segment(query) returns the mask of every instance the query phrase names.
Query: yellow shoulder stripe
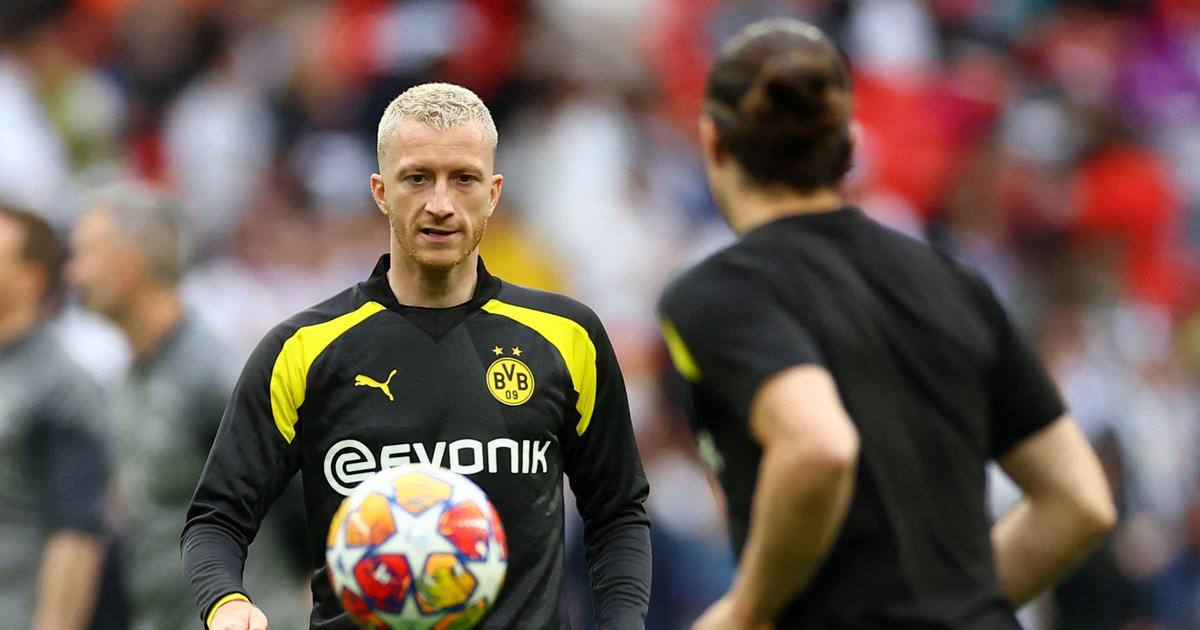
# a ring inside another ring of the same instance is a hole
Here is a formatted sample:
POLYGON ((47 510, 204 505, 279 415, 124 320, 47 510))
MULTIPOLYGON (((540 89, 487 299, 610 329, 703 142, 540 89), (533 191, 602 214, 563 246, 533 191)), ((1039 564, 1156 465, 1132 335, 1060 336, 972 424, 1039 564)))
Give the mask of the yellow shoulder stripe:
POLYGON ((674 326, 667 318, 661 317, 660 323, 669 354, 677 370, 689 381, 695 383, 701 381, 701 373, 699 367, 674 326))
POLYGON ((310 367, 326 347, 347 331, 386 307, 374 301, 369 301, 357 309, 328 321, 299 328, 283 345, 273 367, 270 383, 270 396, 272 413, 276 427, 287 442, 291 443, 295 436, 295 426, 298 421, 298 410, 305 400, 307 378, 310 367))
POLYGON ((556 348, 564 360, 570 374, 573 386, 578 395, 576 407, 580 417, 575 430, 581 437, 588 427, 594 411, 597 385, 596 348, 586 330, 577 322, 565 317, 492 299, 481 307, 487 312, 510 318, 536 331, 556 348))

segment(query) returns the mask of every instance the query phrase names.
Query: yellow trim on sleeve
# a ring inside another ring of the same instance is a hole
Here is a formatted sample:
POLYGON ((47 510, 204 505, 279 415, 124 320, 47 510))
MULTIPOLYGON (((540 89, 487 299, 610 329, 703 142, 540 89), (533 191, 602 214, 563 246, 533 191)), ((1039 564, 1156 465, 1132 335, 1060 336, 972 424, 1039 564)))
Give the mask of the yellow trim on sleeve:
POLYGON ((232 601, 243 601, 250 603, 251 600, 245 594, 238 592, 234 592, 226 595, 219 599, 210 609, 206 619, 206 628, 211 628, 212 623, 218 609, 223 605, 232 601))
POLYGON ((347 331, 386 307, 374 301, 369 301, 355 310, 325 322, 302 327, 286 340, 273 366, 270 384, 271 410, 276 427, 287 442, 291 443, 295 436, 295 426, 298 421, 298 410, 305 400, 307 378, 310 367, 326 347, 347 331))
POLYGON ((674 325, 665 317, 661 317, 660 323, 669 354, 677 370, 689 381, 695 383, 701 381, 701 372, 691 353, 683 341, 674 325))
POLYGON ((582 436, 589 426, 594 410, 597 386, 596 347, 585 329, 577 322, 565 317, 492 299, 481 308, 490 313, 510 318, 534 330, 552 344, 562 356, 570 374, 573 386, 578 395, 576 407, 580 417, 576 427, 577 435, 582 436))

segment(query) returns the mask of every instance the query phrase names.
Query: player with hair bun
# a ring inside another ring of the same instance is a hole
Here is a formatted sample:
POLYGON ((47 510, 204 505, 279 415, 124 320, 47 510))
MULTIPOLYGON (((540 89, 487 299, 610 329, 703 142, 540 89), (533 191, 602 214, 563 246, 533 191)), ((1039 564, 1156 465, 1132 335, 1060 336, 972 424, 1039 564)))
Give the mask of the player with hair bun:
POLYGON ((851 163, 853 142, 850 80, 838 48, 814 26, 794 20, 770 20, 748 26, 723 48, 709 76, 700 134, 710 188, 739 241, 690 269, 669 286, 660 303, 665 338, 679 372, 689 381, 696 436, 724 491, 739 569, 732 589, 697 621, 697 630, 792 628, 815 630, 851 628, 1017 630, 1013 611, 1064 576, 1114 526, 1115 510, 1102 469, 1046 373, 982 279, 923 244, 880 226, 843 200, 838 188, 851 163), (1023 501, 993 524, 985 502, 985 464, 995 459, 1025 493, 1023 501))

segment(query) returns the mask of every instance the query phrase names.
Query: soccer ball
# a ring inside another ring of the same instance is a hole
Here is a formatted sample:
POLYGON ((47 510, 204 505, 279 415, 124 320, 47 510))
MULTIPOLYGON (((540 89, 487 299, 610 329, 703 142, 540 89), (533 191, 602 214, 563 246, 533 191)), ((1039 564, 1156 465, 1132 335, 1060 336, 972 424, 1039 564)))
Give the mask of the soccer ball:
POLYGON ((407 465, 382 471, 362 482, 341 504, 332 520, 327 539, 326 558, 331 584, 348 614, 361 627, 376 630, 461 630, 473 627, 495 602, 505 577, 508 562, 507 541, 500 519, 484 492, 465 476, 429 465, 407 465))

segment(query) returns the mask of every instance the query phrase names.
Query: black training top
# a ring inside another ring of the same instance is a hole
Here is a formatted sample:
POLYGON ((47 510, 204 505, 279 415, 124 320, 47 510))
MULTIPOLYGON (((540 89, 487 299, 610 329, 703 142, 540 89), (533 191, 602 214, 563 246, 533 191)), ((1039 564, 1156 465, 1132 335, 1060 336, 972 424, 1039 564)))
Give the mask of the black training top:
POLYGON ((678 369, 691 383, 694 424, 701 453, 716 468, 727 497, 732 540, 739 554, 745 542, 760 451, 748 431, 749 406, 759 386, 771 374, 803 363, 828 368, 862 441, 854 497, 840 536, 811 582, 778 619, 780 628, 830 629, 834 628, 1009 629, 1019 627, 998 586, 989 534, 991 520, 985 504, 985 464, 1065 413, 1060 397, 1038 360, 1016 333, 991 291, 979 277, 922 243, 885 228, 851 207, 832 212, 783 218, 748 232, 740 241, 699 264, 672 283, 660 303, 665 336, 678 369))
POLYGON ((489 275, 480 261, 476 293, 468 303, 445 310, 400 306, 386 280, 389 258, 384 256, 368 280, 274 327, 250 357, 224 417, 190 509, 182 541, 185 568, 203 617, 222 596, 242 591, 241 558, 267 508, 296 471, 303 472, 313 566, 311 629, 354 628, 330 587, 323 564, 327 527, 342 498, 375 470, 408 462, 432 463, 467 475, 489 495, 506 529, 510 559, 506 583, 481 628, 560 628, 568 625, 562 589, 563 543, 562 474, 568 475, 583 519, 598 623, 603 628, 642 628, 649 595, 650 560, 648 519, 643 507, 648 488, 634 441, 624 383, 606 333, 594 313, 573 299, 511 285, 489 275))

